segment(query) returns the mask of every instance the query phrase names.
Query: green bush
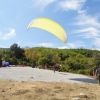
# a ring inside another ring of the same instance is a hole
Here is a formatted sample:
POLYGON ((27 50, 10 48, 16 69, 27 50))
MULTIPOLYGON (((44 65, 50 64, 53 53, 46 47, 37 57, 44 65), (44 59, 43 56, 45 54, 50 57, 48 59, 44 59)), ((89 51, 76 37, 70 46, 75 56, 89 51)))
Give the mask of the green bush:
POLYGON ((79 70, 76 72, 79 74, 89 75, 92 75, 92 70, 90 69, 81 70, 83 69, 79 70))
POLYGON ((92 74, 92 70, 91 69, 88 69, 84 70, 85 74, 86 75, 91 75, 92 74))
POLYGON ((42 58, 39 58, 38 63, 40 65, 45 65, 43 64, 48 63, 48 58, 44 57, 40 57, 42 58))
POLYGON ((70 67, 67 65, 62 65, 60 68, 61 71, 65 71, 69 72, 70 67))
POLYGON ((80 74, 85 74, 84 70, 78 70, 77 73, 80 74))

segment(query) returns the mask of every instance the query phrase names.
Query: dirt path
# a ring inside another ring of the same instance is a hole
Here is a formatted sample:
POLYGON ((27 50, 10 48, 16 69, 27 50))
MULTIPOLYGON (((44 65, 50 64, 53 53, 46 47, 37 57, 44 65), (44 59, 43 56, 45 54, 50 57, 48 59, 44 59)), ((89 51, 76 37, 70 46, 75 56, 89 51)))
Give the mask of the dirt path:
POLYGON ((56 71, 55 73, 51 70, 41 69, 28 67, 22 68, 24 67, 9 67, 7 68, 0 68, 0 79, 5 79, 17 81, 21 81, 36 82, 40 81, 47 82, 61 82, 76 83, 80 83, 84 82, 89 83, 93 83, 97 84, 98 82, 98 80, 92 78, 84 75, 76 74, 69 73, 65 72, 60 72, 56 71))

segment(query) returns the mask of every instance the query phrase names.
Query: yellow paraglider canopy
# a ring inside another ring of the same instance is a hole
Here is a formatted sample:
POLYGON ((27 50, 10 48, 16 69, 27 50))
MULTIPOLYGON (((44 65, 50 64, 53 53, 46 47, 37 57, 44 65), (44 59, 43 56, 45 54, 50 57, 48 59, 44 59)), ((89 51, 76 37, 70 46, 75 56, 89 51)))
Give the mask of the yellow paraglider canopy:
POLYGON ((42 29, 47 31, 55 35, 56 36, 65 43, 67 42, 67 37, 66 32, 61 25, 60 25, 56 22, 50 19, 46 18, 37 18, 32 21, 30 23, 27 28, 28 29, 34 27, 42 29))

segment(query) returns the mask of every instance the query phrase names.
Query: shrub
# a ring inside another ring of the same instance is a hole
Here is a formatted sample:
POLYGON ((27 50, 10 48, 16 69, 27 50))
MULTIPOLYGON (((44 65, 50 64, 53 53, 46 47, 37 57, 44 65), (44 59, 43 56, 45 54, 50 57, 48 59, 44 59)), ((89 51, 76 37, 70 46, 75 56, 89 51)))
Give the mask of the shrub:
POLYGON ((88 69, 84 70, 85 74, 86 75, 91 75, 92 74, 92 70, 91 69, 88 69))
POLYGON ((39 57, 38 64, 41 65, 45 65, 43 64, 48 63, 48 59, 45 57, 41 57, 40 59, 39 57))
POLYGON ((78 74, 85 74, 84 70, 78 70, 78 74))
POLYGON ((79 70, 76 72, 79 74, 89 75, 92 75, 92 70, 90 69, 81 70, 83 69, 79 70))
POLYGON ((69 72, 70 67, 67 65, 62 65, 60 68, 61 71, 65 71, 69 72))

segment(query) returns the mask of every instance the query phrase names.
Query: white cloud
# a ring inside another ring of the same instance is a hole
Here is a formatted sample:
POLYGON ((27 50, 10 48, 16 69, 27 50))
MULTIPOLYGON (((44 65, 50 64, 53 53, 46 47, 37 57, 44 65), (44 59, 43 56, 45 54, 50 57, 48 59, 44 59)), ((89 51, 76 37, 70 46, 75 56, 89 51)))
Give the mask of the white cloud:
POLYGON ((96 38, 93 39, 93 44, 95 47, 100 48, 100 37, 96 38))
POLYGON ((76 47, 75 43, 68 43, 68 47, 71 48, 75 48, 76 47))
POLYGON ((53 47, 55 45, 51 43, 42 43, 37 45, 40 45, 38 46, 49 47, 53 47))
POLYGON ((69 49, 69 47, 67 46, 64 46, 60 47, 57 48, 61 49, 69 49))
POLYGON ((1 32, 0 33, 0 39, 3 40, 7 40, 16 36, 15 29, 7 29, 11 32, 4 34, 1 32))
POLYGON ((73 43, 68 43, 68 47, 71 48, 77 48, 84 47, 86 45, 81 41, 77 41, 73 43))
POLYGON ((60 2, 60 7, 64 9, 63 10, 69 11, 67 10, 73 10, 80 11, 81 10, 83 6, 86 1, 87 0, 64 0, 60 2))
POLYGON ((85 38, 94 38, 100 36, 100 32, 97 28, 91 27, 87 27, 89 28, 86 28, 74 31, 76 33, 80 33, 82 35, 79 35, 85 38))
POLYGON ((72 24, 74 25, 78 25, 80 29, 81 27, 81 29, 73 31, 76 33, 80 33, 81 34, 82 33, 81 37, 82 36, 86 38, 92 38, 100 36, 100 28, 99 15, 92 16, 88 15, 84 12, 84 13, 78 15, 76 19, 76 22, 72 24))
POLYGON ((60 49, 69 49, 72 48, 70 49, 75 48, 80 48, 85 46, 85 44, 81 41, 76 41, 73 43, 67 43, 67 45, 66 46, 58 47, 60 49))
POLYGON ((42 10, 51 3, 52 3, 57 0, 33 0, 33 2, 35 5, 36 6, 40 7, 42 10))
POLYGON ((67 11, 70 10, 74 10, 80 12, 78 13, 82 13, 86 10, 83 11, 81 10, 83 6, 86 1, 87 0, 33 0, 33 3, 35 7, 38 7, 42 9, 42 10, 48 6, 50 4, 55 2, 55 6, 58 5, 59 5, 60 8, 67 11))
POLYGON ((77 41, 73 43, 67 43, 67 45, 59 47, 55 47, 55 44, 49 43, 41 43, 36 45, 36 43, 32 44, 34 43, 29 43, 29 42, 24 44, 24 46, 27 46, 31 44, 31 47, 46 47, 55 48, 64 49, 77 48, 84 47, 86 45, 81 41, 77 41))
POLYGON ((23 45, 26 46, 30 45, 32 47, 38 47, 36 46, 41 47, 53 47, 55 45, 51 43, 41 43, 39 44, 35 43, 27 42, 23 45))
POLYGON ((86 15, 85 13, 83 14, 81 14, 76 18, 77 22, 73 24, 77 25, 81 25, 88 26, 98 27, 99 29, 100 25, 100 22, 98 21, 99 17, 98 15, 97 17, 97 15, 93 17, 93 16, 86 15))

